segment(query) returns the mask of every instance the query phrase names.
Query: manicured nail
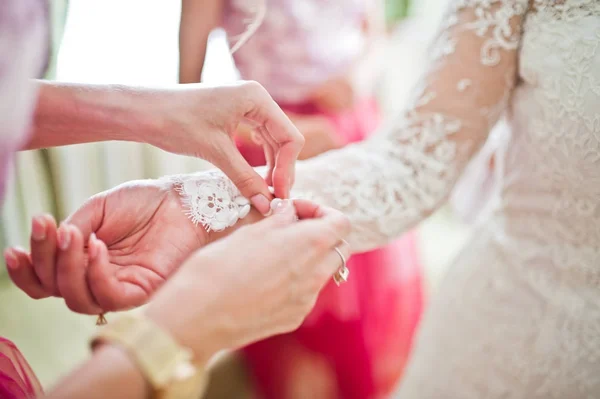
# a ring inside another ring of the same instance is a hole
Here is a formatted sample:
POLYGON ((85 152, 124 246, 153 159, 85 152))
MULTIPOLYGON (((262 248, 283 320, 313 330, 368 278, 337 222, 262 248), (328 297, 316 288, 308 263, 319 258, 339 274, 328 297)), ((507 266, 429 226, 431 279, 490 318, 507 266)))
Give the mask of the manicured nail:
POLYGON ((283 201, 279 198, 275 198, 271 201, 270 206, 270 208, 273 212, 282 202, 283 201))
POLYGON ((97 257, 98 253, 97 240, 95 233, 91 233, 88 244, 88 252, 89 260, 93 260, 97 257))
POLYGON ((38 241, 42 241, 46 239, 46 227, 45 222, 42 217, 35 217, 32 221, 32 231, 31 236, 33 240, 38 241))
POLYGON ((250 200, 254 207, 262 214, 266 216, 270 214, 270 203, 268 199, 263 195, 261 194, 257 194, 250 198, 250 200))
POLYGON ((291 201, 287 200, 282 200, 278 199, 280 200, 273 206, 273 202, 275 202, 275 200, 272 201, 272 204, 273 213, 278 214, 284 213, 290 210, 291 201))
POLYGON ((70 244, 71 238, 70 230, 69 230, 67 225, 64 224, 59 227, 57 236, 59 248, 63 251, 67 250, 70 244))
POLYGON ((4 252, 5 263, 6 263, 7 268, 12 269, 16 269, 18 265, 18 261, 12 250, 8 249, 4 252))

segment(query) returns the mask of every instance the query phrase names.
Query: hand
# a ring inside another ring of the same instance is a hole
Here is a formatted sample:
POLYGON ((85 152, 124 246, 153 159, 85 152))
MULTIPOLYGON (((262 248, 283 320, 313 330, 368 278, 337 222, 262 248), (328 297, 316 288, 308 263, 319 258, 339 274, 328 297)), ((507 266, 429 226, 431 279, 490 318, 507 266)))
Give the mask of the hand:
POLYGON ((229 177, 245 197, 249 198, 255 207, 265 215, 269 210, 269 201, 271 197, 267 184, 273 186, 277 197, 288 198, 290 189, 293 184, 295 163, 304 143, 303 137, 262 86, 254 82, 242 82, 226 86, 210 87, 203 85, 182 85, 178 90, 162 91, 156 95, 157 103, 147 108, 150 118, 159 119, 154 125, 160 127, 146 138, 147 142, 167 151, 197 156, 212 163, 229 177), (232 137, 239 124, 250 123, 263 142, 268 168, 265 178, 261 178, 248 164, 238 152, 232 137))
MULTIPOLYGON (((305 143, 298 157, 299 160, 308 159, 333 149, 341 148, 342 144, 339 138, 334 126, 327 117, 320 115, 304 115, 288 113, 288 116, 305 138, 305 143)), ((236 136, 241 139, 244 144, 262 146, 262 140, 260 136, 246 126, 240 126, 236 132, 236 136)))
POLYGON ((202 226, 195 226, 184 213, 179 195, 168 182, 147 180, 127 183, 92 197, 57 230, 55 220, 49 215, 34 218, 32 223, 31 246, 31 255, 20 249, 8 249, 5 254, 9 274, 16 285, 33 298, 37 299, 51 296, 63 297, 68 307, 75 312, 93 314, 130 308, 144 304, 153 293, 189 254, 209 241, 209 235, 202 226), (106 261, 102 264, 87 261, 100 242, 107 254, 106 261))
POLYGON ((308 159, 333 149, 341 148, 342 144, 334 125, 330 121, 326 116, 316 115, 307 116, 303 115, 287 114, 290 118, 304 136, 305 140, 305 144, 299 156, 299 160, 308 159))
MULTIPOLYGON (((200 357, 206 359, 219 350, 243 345, 276 334, 290 331, 298 327, 312 308, 319 292, 341 265, 340 256, 333 250, 337 246, 345 257, 349 257, 349 246, 343 241, 351 231, 348 219, 339 212, 307 201, 295 200, 295 211, 291 201, 283 201, 272 216, 251 226, 245 226, 229 236, 195 252, 157 293, 147 308, 147 315, 172 333, 180 343, 190 348, 200 357), (295 221, 296 213, 300 221, 295 221)), ((97 257, 92 262, 104 263, 109 255, 99 246, 97 257)))
POLYGON ((349 109, 354 104, 355 98, 355 91, 351 79, 345 75, 328 81, 320 87, 312 94, 311 99, 322 111, 337 113, 349 109))

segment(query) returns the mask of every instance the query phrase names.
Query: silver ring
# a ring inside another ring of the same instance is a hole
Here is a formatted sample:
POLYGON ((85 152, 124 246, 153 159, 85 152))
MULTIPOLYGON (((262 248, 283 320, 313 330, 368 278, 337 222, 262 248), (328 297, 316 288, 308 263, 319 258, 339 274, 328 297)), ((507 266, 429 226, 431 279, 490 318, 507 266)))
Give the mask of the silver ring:
POLYGON ((346 259, 342 253, 339 249, 340 248, 335 247, 334 249, 342 260, 342 264, 333 276, 333 279, 337 286, 339 286, 343 283, 347 282, 349 274, 349 270, 347 267, 346 259))

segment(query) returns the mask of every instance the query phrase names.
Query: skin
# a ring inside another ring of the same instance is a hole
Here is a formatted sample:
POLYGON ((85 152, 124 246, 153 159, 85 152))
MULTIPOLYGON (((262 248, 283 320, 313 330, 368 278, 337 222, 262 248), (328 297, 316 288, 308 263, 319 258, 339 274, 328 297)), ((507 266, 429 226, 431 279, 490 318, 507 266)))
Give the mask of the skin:
MULTIPOLYGON (((345 256, 349 256, 349 247, 342 241, 350 232, 349 222, 341 213, 306 201, 283 201, 274 211, 274 215, 254 225, 244 227, 222 240, 194 253, 157 293, 145 311, 146 316, 169 333, 182 345, 193 351, 196 364, 205 364, 218 350, 240 346, 264 337, 296 329, 315 303, 318 293, 340 265, 340 258, 333 248, 338 247, 345 256), (244 273, 240 273, 239 264, 244 264, 244 273), (260 235, 261 241, 251 240, 260 235)), ((146 398, 150 390, 136 367, 125 353, 107 343, 78 369, 68 377, 49 395, 53 398, 105 398, 146 398)), ((97 240, 91 243, 90 264, 107 264, 109 255, 105 244, 97 240)))
POLYGON ((304 143, 304 138, 263 88, 255 82, 238 82, 229 86, 181 85, 158 89, 108 85, 67 84, 54 82, 32 81, 37 87, 39 94, 29 141, 24 144, 23 149, 33 149, 72 144, 117 140, 147 143, 170 152, 203 158, 222 170, 259 211, 267 214, 271 195, 268 186, 272 184, 278 197, 287 199, 294 174, 294 164, 304 143), (231 136, 240 123, 251 124, 265 143, 265 154, 270 163, 265 178, 258 175, 248 164, 238 152, 231 136))

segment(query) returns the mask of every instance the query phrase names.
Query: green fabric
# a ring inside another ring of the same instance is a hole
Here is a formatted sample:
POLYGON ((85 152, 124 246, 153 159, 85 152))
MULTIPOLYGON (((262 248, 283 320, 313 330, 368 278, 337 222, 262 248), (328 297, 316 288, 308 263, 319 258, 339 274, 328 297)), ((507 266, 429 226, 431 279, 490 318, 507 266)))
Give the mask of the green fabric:
POLYGON ((411 4, 411 0, 385 0, 385 11, 386 21, 388 26, 392 26, 405 18, 409 15, 411 4))
POLYGON ((51 35, 51 51, 48 70, 47 70, 45 78, 50 80, 56 78, 56 71, 58 55, 66 23, 68 12, 68 0, 49 0, 50 4, 51 35))

